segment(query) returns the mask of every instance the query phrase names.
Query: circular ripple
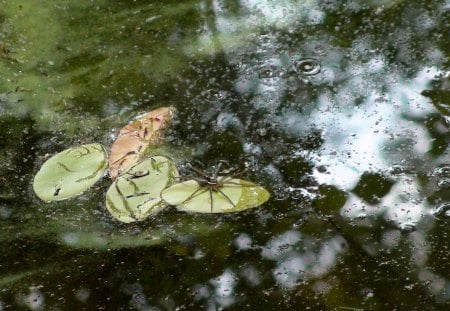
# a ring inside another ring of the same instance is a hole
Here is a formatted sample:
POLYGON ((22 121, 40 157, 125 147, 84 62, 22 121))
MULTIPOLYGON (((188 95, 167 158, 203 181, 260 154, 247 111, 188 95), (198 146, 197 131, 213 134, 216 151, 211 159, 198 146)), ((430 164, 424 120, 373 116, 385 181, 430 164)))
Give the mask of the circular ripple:
POLYGON ((295 69, 297 73, 304 75, 314 75, 320 73, 321 69, 321 67, 319 63, 316 59, 310 58, 304 58, 306 59, 301 59, 296 61, 294 64, 295 69))

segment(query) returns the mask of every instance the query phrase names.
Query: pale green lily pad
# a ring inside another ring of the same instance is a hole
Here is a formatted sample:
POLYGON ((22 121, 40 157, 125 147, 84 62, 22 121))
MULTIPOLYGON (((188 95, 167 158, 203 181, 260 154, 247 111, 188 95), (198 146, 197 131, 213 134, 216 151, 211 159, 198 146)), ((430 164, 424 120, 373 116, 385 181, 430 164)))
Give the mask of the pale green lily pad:
POLYGON ((161 191, 167 187, 173 184, 178 174, 175 164, 169 158, 162 156, 155 156, 146 159, 140 162, 121 175, 113 182, 106 194, 106 206, 109 212, 117 219, 122 222, 128 223, 142 220, 157 213, 168 205, 160 197, 161 191))
POLYGON ((55 155, 46 161, 36 175, 33 184, 33 188, 37 196, 44 201, 56 201, 70 198, 82 193, 89 188, 102 177, 107 166, 107 154, 103 146, 99 144, 87 144, 65 150, 55 155))
POLYGON ((225 213, 241 211, 259 206, 266 202, 270 197, 269 191, 254 183, 245 180, 226 177, 219 177, 217 180, 220 187, 211 187, 206 185, 202 185, 195 180, 190 180, 176 184, 162 191, 161 196, 164 201, 170 205, 175 205, 178 209, 186 211, 204 213, 225 213))

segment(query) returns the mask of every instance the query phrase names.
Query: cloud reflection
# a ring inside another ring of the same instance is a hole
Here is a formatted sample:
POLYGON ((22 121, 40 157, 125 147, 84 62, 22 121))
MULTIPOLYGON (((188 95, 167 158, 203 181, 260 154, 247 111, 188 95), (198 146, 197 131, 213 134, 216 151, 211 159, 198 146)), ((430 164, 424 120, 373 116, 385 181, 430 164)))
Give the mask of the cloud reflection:
POLYGON ((336 265, 338 257, 346 250, 346 242, 342 237, 338 236, 332 237, 325 241, 318 241, 311 237, 300 233, 299 231, 291 230, 272 238, 262 249, 261 254, 264 258, 278 262, 277 265, 273 271, 273 275, 276 280, 281 286, 289 288, 296 287, 302 281, 321 277, 327 273, 336 265))

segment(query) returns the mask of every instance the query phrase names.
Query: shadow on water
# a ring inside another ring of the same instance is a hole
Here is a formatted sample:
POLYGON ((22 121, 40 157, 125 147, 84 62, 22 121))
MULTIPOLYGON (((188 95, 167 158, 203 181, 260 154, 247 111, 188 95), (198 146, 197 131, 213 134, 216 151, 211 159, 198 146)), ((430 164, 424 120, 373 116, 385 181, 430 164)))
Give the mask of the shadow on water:
POLYGON ((450 295, 447 236, 449 185, 448 133, 450 121, 448 18, 450 6, 446 1, 248 1, 96 1, 48 1, 37 6, 33 1, 0 1, 0 248, 0 310, 95 309, 177 310, 255 309, 374 310, 443 310, 448 308, 450 295), (168 143, 182 164, 188 160, 209 167, 224 159, 272 192, 272 199, 261 207, 229 215, 202 215, 182 213, 171 207, 149 220, 133 224, 119 224, 105 210, 104 195, 111 182, 106 177, 83 195, 67 201, 45 204, 36 198, 31 187, 33 176, 48 156, 74 145, 97 142, 109 147, 118 129, 142 112, 168 104, 176 106, 178 116, 168 135, 168 143))

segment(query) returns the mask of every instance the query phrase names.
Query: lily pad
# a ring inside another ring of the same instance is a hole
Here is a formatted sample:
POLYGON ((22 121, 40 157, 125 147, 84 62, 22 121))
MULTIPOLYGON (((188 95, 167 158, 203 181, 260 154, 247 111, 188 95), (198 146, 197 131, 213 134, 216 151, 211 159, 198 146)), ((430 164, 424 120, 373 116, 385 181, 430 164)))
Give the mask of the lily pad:
POLYGON ((36 175, 33 184, 33 188, 37 196, 44 201, 56 201, 70 198, 80 194, 89 188, 102 177, 107 166, 107 154, 103 146, 99 144, 87 144, 65 150, 55 155, 46 161, 36 175))
POLYGON ((204 213, 225 213, 241 211, 259 206, 267 201, 270 197, 269 192, 262 187, 249 181, 223 176, 217 177, 217 183, 213 186, 205 184, 204 185, 195 180, 190 180, 176 184, 162 191, 161 196, 164 201, 168 204, 177 206, 178 209, 186 211, 204 213))
POLYGON ((169 158, 162 156, 155 156, 143 160, 118 177, 109 188, 106 195, 106 206, 109 212, 117 219, 122 222, 128 223, 142 220, 157 213, 168 205, 160 197, 161 191, 167 187, 173 184, 178 174, 175 164, 169 158))

